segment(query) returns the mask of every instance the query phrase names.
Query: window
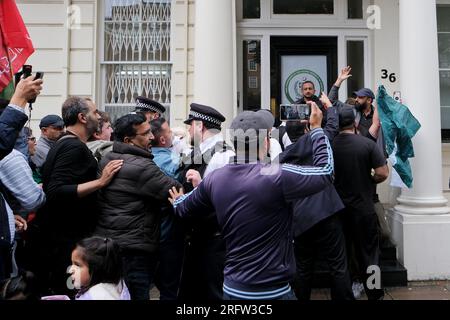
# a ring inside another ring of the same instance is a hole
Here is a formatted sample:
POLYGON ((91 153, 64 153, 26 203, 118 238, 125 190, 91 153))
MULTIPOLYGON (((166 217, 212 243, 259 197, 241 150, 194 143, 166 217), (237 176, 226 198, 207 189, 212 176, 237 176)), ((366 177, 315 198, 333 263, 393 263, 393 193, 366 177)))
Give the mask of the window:
POLYGON ((347 43, 347 65, 352 66, 352 77, 347 80, 348 96, 352 96, 353 92, 354 92, 364 87, 364 41, 360 40, 348 40, 347 43))
POLYGON ((334 0, 273 0, 273 10, 274 14, 334 14, 334 0))
POLYGON ((439 65, 440 85, 441 107, 441 114, 442 128, 444 131, 444 140, 449 141, 450 139, 450 21, 448 18, 450 15, 450 5, 439 5, 437 8, 438 40, 439 48, 439 65))
POLYGON ((102 68, 104 76, 104 88, 103 97, 105 104, 105 110, 110 113, 113 120, 131 111, 134 107, 136 97, 142 95, 168 106, 171 101, 171 83, 170 40, 171 0, 106 0, 104 16, 104 39, 102 68))
POLYGON ((348 19, 363 19, 363 0, 348 0, 348 19))
POLYGON ((243 0, 243 18, 246 19, 259 19, 260 17, 260 0, 243 0))
POLYGON ((258 78, 254 76, 250 76, 249 78, 248 76, 248 85, 249 89, 258 89, 258 78))
POLYGON ((242 101, 243 105, 243 110, 251 110, 255 109, 260 108, 261 104, 261 91, 260 87, 261 81, 261 65, 260 67, 261 56, 260 52, 261 46, 261 42, 258 40, 243 40, 243 59, 244 63, 243 68, 243 97, 242 101))

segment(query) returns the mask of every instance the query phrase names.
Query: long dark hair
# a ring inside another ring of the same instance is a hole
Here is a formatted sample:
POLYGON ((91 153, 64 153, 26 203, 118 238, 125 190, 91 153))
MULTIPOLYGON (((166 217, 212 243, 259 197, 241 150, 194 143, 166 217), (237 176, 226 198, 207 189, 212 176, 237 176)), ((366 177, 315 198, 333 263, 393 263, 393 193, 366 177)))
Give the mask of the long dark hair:
POLYGON ((83 292, 91 287, 100 283, 107 283, 118 284, 122 277, 122 263, 118 246, 111 238, 91 237, 82 240, 77 243, 76 249, 79 249, 83 260, 88 266, 91 279, 88 288, 82 288, 83 292))

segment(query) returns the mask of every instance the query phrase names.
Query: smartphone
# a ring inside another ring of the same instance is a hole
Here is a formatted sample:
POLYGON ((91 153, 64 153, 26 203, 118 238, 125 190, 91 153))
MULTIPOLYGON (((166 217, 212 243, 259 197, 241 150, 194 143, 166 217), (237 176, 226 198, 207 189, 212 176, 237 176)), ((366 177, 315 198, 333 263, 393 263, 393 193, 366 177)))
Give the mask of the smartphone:
POLYGON ((283 121, 291 121, 308 120, 310 115, 310 106, 307 104, 283 104, 281 105, 280 106, 280 120, 283 121))
POLYGON ((35 80, 39 79, 43 79, 44 76, 44 72, 36 72, 34 79, 35 80))
MULTIPOLYGON (((34 79, 34 80, 41 79, 43 78, 44 74, 44 72, 36 72, 34 79)), ((34 103, 36 100, 36 98, 33 99, 28 101, 30 103, 34 103)))

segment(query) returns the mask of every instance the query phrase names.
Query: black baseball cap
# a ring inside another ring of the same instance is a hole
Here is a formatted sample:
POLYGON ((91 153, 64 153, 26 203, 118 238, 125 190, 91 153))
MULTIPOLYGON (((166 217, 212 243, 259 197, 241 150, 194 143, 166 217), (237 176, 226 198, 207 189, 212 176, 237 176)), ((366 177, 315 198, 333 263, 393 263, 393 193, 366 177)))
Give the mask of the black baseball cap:
POLYGON ((41 128, 52 126, 55 127, 59 127, 63 128, 64 126, 64 122, 62 118, 57 115, 48 115, 41 119, 39 126, 41 128))
POLYGON ((356 116, 356 110, 352 107, 343 107, 339 112, 339 126, 340 128, 344 128, 354 124, 356 116))

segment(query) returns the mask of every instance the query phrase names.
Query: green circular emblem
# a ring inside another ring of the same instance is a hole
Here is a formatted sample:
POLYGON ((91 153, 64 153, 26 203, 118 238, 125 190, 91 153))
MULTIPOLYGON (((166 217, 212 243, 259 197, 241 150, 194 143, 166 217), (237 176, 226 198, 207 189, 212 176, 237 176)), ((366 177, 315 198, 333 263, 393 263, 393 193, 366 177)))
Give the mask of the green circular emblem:
POLYGON ((306 69, 301 69, 292 73, 287 79, 285 83, 284 88, 285 94, 290 103, 294 103, 299 99, 295 98, 295 93, 299 93, 298 92, 299 85, 305 81, 309 80, 319 85, 320 89, 319 93, 320 92, 324 91, 325 87, 323 82, 321 78, 318 74, 313 71, 306 69))

